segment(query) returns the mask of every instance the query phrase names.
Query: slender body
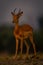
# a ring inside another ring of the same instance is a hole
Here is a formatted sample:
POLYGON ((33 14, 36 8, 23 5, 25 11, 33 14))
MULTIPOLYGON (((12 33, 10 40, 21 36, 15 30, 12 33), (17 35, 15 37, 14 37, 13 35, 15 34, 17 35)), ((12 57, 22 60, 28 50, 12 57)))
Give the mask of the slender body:
POLYGON ((13 31, 13 35, 15 36, 16 40, 16 52, 15 57, 17 57, 18 47, 18 42, 20 38, 21 42, 20 45, 21 43, 21 48, 20 46, 21 50, 21 58, 22 56, 23 45, 23 41, 24 41, 27 49, 26 56, 27 58, 28 56, 29 46, 25 39, 27 39, 29 37, 30 40, 33 46, 34 52, 35 57, 36 55, 36 51, 35 44, 33 40, 33 30, 31 26, 26 24, 24 24, 20 26, 19 23, 19 19, 21 15, 22 17, 23 11, 19 10, 19 11, 16 15, 15 12, 16 8, 13 13, 12 11, 11 13, 13 16, 13 23, 15 23, 15 29, 13 31))

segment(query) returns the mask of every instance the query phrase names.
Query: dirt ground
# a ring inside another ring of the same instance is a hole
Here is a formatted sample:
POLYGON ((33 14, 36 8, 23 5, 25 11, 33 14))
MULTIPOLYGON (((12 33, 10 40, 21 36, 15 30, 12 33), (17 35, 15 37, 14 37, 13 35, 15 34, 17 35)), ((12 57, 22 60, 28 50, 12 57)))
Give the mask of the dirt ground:
POLYGON ((37 53, 37 56, 33 58, 32 59, 32 54, 29 55, 27 59, 23 59, 25 58, 25 55, 23 55, 23 58, 20 58, 20 55, 17 56, 17 59, 14 59, 14 56, 10 56, 6 54, 0 54, 0 65, 43 65, 43 53, 37 53))

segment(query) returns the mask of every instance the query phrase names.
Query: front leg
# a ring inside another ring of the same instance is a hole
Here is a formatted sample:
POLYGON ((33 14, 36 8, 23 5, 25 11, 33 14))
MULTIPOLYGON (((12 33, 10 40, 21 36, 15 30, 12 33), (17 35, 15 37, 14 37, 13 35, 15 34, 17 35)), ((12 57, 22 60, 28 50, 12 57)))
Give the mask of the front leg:
POLYGON ((16 37, 16 48, 15 59, 17 59, 17 55, 18 49, 18 39, 16 37))
POLYGON ((29 51, 29 47, 30 48, 27 42, 26 41, 25 39, 24 41, 27 49, 26 52, 26 58, 28 58, 29 54, 28 55, 29 51))

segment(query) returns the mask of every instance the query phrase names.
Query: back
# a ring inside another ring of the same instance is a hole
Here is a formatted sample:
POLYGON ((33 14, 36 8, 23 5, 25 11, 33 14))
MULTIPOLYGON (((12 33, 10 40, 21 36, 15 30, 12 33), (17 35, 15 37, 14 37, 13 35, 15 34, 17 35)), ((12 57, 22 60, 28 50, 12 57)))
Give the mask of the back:
POLYGON ((33 30, 31 26, 27 24, 26 24, 19 26, 20 30, 25 31, 32 31, 33 30))

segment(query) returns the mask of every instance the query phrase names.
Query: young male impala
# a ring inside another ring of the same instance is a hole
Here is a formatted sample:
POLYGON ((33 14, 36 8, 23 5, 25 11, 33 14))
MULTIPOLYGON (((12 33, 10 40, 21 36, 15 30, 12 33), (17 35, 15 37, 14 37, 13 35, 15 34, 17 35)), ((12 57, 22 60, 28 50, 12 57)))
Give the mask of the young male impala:
POLYGON ((19 40, 18 39, 22 40, 21 41, 20 45, 21 43, 21 54, 22 56, 23 43, 24 40, 26 47, 27 48, 26 57, 28 57, 29 45, 27 43, 25 39, 29 37, 30 40, 33 46, 34 52, 35 57, 36 56, 36 52, 35 43, 33 41, 33 30, 31 26, 26 24, 24 24, 20 26, 19 23, 19 18, 22 16, 23 12, 22 10, 21 12, 21 8, 17 14, 15 14, 15 12, 16 8, 13 13, 12 11, 11 13, 13 17, 13 23, 15 23, 15 27, 13 31, 13 33, 16 39, 16 52, 15 57, 17 57, 18 47, 18 42, 19 40))

